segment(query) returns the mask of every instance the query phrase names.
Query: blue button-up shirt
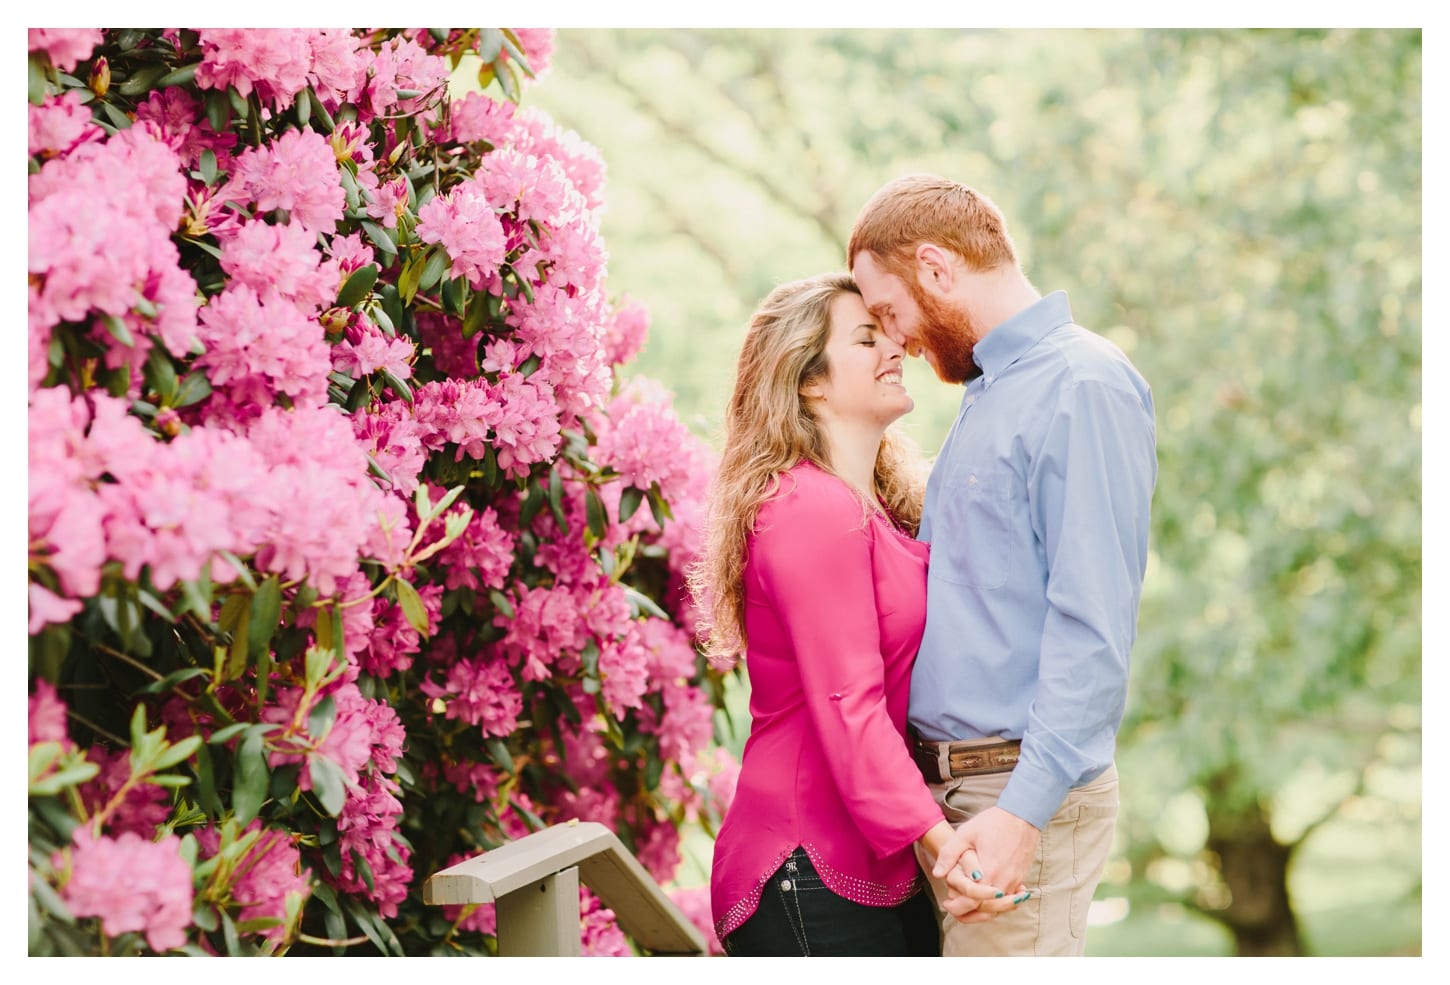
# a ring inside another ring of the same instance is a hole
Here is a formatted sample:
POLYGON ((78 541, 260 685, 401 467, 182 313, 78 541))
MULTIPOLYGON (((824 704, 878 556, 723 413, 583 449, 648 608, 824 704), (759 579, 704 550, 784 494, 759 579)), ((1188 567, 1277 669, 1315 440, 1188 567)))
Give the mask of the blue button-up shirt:
POLYGON ((1066 293, 1056 291, 988 332, 973 351, 981 373, 967 384, 960 410, 928 479, 920 538, 931 543, 926 628, 912 678, 909 719, 924 738, 937 741, 988 737, 1021 738, 1023 750, 997 805, 1042 829, 1072 787, 1091 781, 1111 764, 1125 704, 1129 664, 1147 555, 1150 504, 1157 473, 1153 403, 1149 386, 1116 345, 1073 323, 1066 293))

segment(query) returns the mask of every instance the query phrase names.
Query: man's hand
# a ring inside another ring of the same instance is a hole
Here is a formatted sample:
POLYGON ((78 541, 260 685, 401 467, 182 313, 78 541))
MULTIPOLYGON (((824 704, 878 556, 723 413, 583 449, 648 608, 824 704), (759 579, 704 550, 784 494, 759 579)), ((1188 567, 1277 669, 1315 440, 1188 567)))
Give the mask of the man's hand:
POLYGON ((982 882, 1018 894, 1025 891, 1024 879, 1037 851, 1042 832, 1028 822, 994 805, 957 827, 951 839, 938 852, 932 875, 943 879, 963 853, 974 852, 982 882))

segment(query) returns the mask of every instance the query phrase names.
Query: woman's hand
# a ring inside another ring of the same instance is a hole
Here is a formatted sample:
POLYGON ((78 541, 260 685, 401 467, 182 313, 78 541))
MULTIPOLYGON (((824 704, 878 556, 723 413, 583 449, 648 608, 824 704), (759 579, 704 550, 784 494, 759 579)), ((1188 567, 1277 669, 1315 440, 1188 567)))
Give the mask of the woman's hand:
POLYGON ((1023 885, 1017 886, 1010 894, 1005 890, 984 882, 975 851, 971 846, 970 834, 955 830, 944 820, 931 827, 918 841, 927 856, 928 870, 940 875, 946 884, 947 895, 940 905, 961 923, 985 922, 1031 898, 1032 893, 1023 885))

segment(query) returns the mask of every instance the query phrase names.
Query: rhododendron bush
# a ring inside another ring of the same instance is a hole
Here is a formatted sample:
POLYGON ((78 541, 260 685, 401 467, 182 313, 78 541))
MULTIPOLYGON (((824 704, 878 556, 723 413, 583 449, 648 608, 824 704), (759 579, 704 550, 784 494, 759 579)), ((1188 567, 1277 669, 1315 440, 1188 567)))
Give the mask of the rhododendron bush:
MULTIPOLYGON (((29 30, 29 945, 31 954, 493 953, 492 907, 424 907, 420 886, 434 871, 546 825, 575 818, 605 822, 666 885, 681 865, 680 826, 717 820, 733 785, 732 763, 711 742, 721 680, 697 655, 683 585, 712 456, 677 420, 664 390, 617 375, 644 341, 646 313, 605 294, 606 253, 598 231, 605 167, 594 149, 521 102, 523 90, 547 70, 553 35, 547 30, 29 30), (465 57, 476 58, 482 90, 450 99, 448 79, 465 57)), ((587 953, 633 953, 610 913, 584 890, 580 906, 587 953)), ((710 937, 698 890, 677 897, 710 937)))

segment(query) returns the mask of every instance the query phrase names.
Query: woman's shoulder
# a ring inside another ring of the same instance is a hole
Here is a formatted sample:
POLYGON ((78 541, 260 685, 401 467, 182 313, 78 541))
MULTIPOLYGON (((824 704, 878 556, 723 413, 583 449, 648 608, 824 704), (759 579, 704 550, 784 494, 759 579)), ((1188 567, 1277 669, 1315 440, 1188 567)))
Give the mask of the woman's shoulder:
POLYGON ((802 460, 779 476, 774 490, 761 505, 759 515, 762 520, 801 519, 819 515, 851 517, 858 521, 863 517, 863 507, 858 497, 845 481, 807 460, 802 460))

